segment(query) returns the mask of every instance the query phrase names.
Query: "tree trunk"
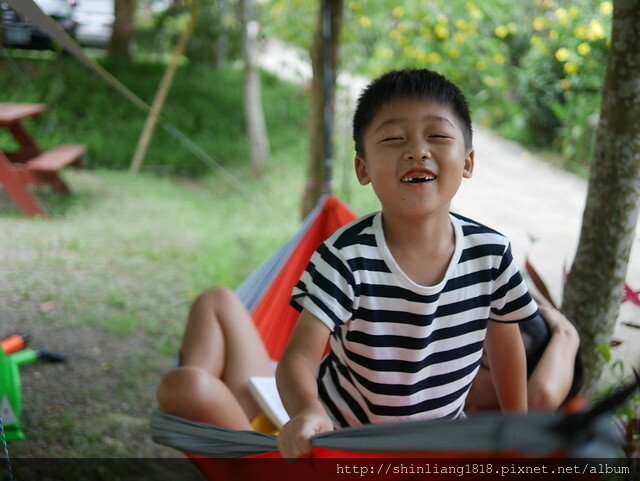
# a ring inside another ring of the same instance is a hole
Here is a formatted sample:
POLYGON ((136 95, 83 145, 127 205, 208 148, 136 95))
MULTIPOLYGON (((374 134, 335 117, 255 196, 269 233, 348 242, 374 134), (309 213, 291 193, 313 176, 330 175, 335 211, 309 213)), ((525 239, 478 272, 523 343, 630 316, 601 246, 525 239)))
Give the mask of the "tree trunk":
POLYGON ((260 177, 269 158, 269 145, 261 98, 260 74, 255 62, 256 48, 259 26, 253 15, 253 0, 240 0, 240 13, 243 36, 243 50, 245 67, 244 100, 245 121, 250 143, 250 153, 254 176, 260 177))
POLYGON ((115 3, 115 17, 111 39, 109 43, 109 55, 118 58, 129 59, 131 55, 131 45, 134 34, 134 26, 135 0, 113 0, 115 3))
POLYGON ((630 252, 639 211, 640 183, 640 55, 640 0, 616 0, 614 4, 611 47, 603 91, 603 97, 587 197, 578 249, 566 284, 562 309, 576 324, 580 334, 587 382, 585 392, 592 395, 602 371, 602 362, 597 345, 609 345, 617 320, 630 252))
POLYGON ((333 146, 333 122, 335 106, 335 89, 339 59, 340 34, 342 24, 343 0, 321 0, 318 26, 310 53, 313 73, 311 89, 309 147, 308 182, 304 192, 302 209, 304 217, 313 209, 322 195, 331 191, 333 146))

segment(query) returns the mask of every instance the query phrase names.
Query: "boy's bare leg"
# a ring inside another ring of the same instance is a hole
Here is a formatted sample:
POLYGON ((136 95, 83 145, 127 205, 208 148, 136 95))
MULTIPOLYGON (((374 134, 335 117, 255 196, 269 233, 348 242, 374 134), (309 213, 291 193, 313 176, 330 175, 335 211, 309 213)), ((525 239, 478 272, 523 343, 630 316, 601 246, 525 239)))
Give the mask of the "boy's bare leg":
POLYGON ((192 304, 184 335, 181 351, 182 365, 168 373, 161 382, 157 395, 161 411, 198 421, 206 422, 234 429, 251 429, 250 421, 259 410, 248 389, 248 378, 254 375, 273 375, 271 363, 264 345, 249 314, 232 291, 225 289, 213 289, 203 293, 192 304))

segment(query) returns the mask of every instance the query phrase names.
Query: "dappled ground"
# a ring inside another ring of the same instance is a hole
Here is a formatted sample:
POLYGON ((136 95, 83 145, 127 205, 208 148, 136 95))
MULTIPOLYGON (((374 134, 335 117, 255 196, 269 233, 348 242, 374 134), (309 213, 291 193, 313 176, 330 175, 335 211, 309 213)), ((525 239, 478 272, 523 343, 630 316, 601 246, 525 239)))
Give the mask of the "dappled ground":
MULTIPOLYGON (((137 237, 125 210, 136 207, 142 211, 131 215, 151 216, 156 195, 170 197, 153 179, 151 187, 140 178, 137 189, 118 178, 85 173, 74 175, 71 182, 77 194, 67 200, 46 192, 40 196, 52 211, 52 220, 25 219, 16 213, 3 196, 0 202, 0 229, 3 233, 0 255, 0 336, 18 333, 31 335, 30 347, 67 355, 68 362, 52 364, 41 360, 21 368, 23 400, 22 424, 27 437, 26 441, 10 443, 10 457, 176 457, 180 453, 151 442, 148 429, 148 417, 155 405, 154 391, 161 376, 171 365, 171 349, 175 347, 189 300, 189 289, 196 289, 179 268, 180 256, 175 256, 175 273, 166 262, 173 256, 140 242, 140 251, 154 254, 143 260, 129 250, 128 234, 137 237)), ((162 227, 151 222, 142 230, 152 238, 162 233, 162 227)))
POLYGON ((167 366, 166 359, 154 352, 153 343, 147 338, 135 336, 125 338, 108 334, 98 329, 73 328, 41 321, 44 316, 33 301, 22 302, 19 311, 11 302, 2 306, 4 331, 29 333, 33 338, 32 347, 69 355, 68 362, 55 364, 39 361, 21 369, 23 387, 23 424, 28 441, 11 444, 11 454, 17 457, 72 456, 174 456, 175 452, 154 444, 148 436, 148 415, 154 404, 154 384, 167 366), (101 453, 93 451, 95 441, 102 445, 101 453))

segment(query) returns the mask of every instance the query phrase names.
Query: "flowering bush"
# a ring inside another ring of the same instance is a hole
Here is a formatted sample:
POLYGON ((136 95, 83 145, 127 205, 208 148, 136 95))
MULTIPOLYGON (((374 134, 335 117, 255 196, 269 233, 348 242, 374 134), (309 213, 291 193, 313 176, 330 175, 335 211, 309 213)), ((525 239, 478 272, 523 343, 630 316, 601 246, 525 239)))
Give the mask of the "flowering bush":
MULTIPOLYGON (((351 71, 374 77, 389 69, 410 66, 431 68, 441 72, 461 86, 471 102, 475 120, 490 126, 519 141, 560 152, 566 160, 569 167, 580 170, 588 167, 608 52, 612 5, 611 1, 591 0, 535 0, 529 3, 510 0, 463 1, 439 0, 345 0, 344 30, 341 55, 343 64, 351 71)), ((298 0, 271 0, 267 22, 279 26, 271 31, 282 34, 290 40, 307 37, 315 26, 315 10, 310 13, 309 3, 298 0), (276 11, 288 13, 279 21, 276 11)))

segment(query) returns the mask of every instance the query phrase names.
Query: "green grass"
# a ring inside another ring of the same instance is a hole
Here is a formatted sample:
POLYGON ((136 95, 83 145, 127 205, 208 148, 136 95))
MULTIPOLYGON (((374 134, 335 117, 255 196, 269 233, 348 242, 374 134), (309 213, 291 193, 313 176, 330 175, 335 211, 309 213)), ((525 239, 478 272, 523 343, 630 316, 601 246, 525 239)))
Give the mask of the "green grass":
POLYGON ((299 167, 275 159, 271 172, 262 182, 254 181, 245 168, 234 171, 242 190, 213 174, 201 181, 161 178, 148 174, 132 177, 123 172, 99 171, 66 174, 75 192, 71 199, 52 194, 39 196, 52 212, 52 220, 23 219, 5 200, 1 209, 0 230, 12 234, 3 238, 3 250, 9 254, 7 268, 20 272, 9 288, 24 300, 38 304, 55 303, 55 309, 44 314, 44 320, 80 327, 102 328, 111 333, 124 336, 141 331, 165 341, 167 323, 184 318, 188 302, 203 288, 217 285, 236 286, 263 259, 293 232, 298 220, 297 192, 289 186, 302 184, 303 172, 299 167), (281 186, 287 186, 287 196, 282 196, 281 186))

